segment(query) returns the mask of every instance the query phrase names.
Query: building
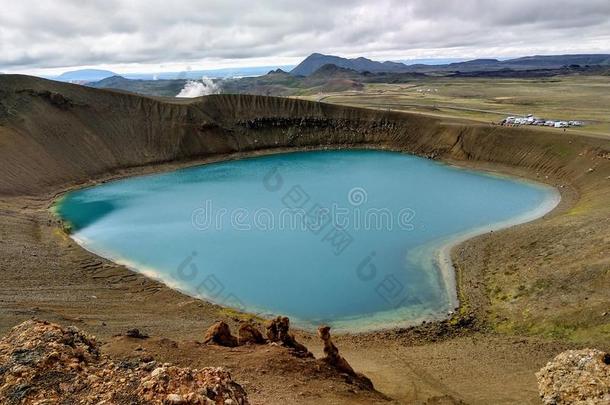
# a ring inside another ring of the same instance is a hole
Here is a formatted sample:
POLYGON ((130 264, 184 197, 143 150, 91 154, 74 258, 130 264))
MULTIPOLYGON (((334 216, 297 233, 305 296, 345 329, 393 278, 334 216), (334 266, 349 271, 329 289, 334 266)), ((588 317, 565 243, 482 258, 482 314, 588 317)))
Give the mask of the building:
POLYGON ((582 126, 584 122, 573 120, 569 121, 555 120, 548 120, 534 116, 533 114, 529 114, 524 117, 520 117, 510 116, 505 118, 501 123, 501 125, 515 126, 526 125, 531 125, 544 126, 558 128, 565 128, 575 126, 582 126))

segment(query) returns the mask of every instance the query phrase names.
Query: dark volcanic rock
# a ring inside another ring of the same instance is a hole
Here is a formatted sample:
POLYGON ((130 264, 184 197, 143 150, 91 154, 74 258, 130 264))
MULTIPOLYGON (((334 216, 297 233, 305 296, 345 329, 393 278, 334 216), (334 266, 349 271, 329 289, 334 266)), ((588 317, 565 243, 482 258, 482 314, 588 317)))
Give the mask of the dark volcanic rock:
POLYGON ((28 93, 30 95, 42 98, 46 100, 51 104, 63 110, 66 110, 75 105, 70 99, 59 93, 46 90, 38 91, 30 89, 27 89, 22 92, 28 93))
POLYGON ((305 346, 297 342, 293 335, 289 333, 289 318, 278 316, 278 317, 268 322, 266 329, 267 331, 267 338, 270 342, 279 343, 286 347, 293 349, 295 354, 301 357, 314 357, 305 346))
POLYGON ((138 329, 137 328, 133 328, 128 330, 125 335, 129 337, 140 339, 146 339, 150 337, 147 334, 143 333, 138 329))

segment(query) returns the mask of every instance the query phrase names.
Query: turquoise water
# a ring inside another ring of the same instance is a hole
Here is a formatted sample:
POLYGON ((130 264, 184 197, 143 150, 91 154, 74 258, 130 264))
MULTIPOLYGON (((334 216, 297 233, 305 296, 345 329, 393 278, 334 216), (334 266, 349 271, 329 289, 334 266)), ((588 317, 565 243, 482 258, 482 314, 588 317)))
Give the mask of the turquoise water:
POLYGON ((59 215, 71 222, 74 230, 73 237, 87 249, 163 281, 171 287, 220 304, 264 315, 285 314, 303 328, 328 323, 339 329, 360 330, 402 325, 443 316, 457 305, 451 268, 439 266, 442 249, 449 241, 511 222, 521 222, 548 211, 555 204, 556 192, 538 185, 457 168, 409 155, 378 151, 353 150, 293 153, 217 163, 160 174, 117 181, 69 193, 57 206, 59 215))

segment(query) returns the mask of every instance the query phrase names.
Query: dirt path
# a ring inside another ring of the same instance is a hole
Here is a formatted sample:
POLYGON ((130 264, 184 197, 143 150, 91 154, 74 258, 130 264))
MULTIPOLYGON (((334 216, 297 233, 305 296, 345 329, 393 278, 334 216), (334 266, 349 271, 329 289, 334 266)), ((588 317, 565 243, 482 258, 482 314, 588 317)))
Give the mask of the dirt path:
POLYGON ((379 390, 403 403, 412 403, 423 402, 433 397, 451 396, 470 404, 538 404, 539 400, 534 373, 547 363, 549 358, 566 349, 569 345, 491 335, 473 334, 473 335, 430 344, 406 347, 400 344, 390 343, 381 347, 369 347, 365 349, 342 346, 343 353, 355 367, 370 376, 379 390))

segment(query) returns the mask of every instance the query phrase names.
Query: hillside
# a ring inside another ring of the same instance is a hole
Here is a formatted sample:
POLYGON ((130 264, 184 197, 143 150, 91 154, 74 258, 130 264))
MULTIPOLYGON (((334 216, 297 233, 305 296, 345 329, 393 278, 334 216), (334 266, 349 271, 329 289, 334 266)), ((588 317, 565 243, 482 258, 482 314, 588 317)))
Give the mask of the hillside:
POLYGON ((359 90, 363 88, 362 81, 365 76, 351 69, 342 68, 332 64, 321 66, 316 72, 306 77, 302 76, 295 76, 279 69, 262 76, 237 79, 230 79, 220 82, 222 93, 235 94, 253 94, 262 95, 285 96, 308 94, 312 94, 317 92, 340 91, 359 90))
MULTIPOLYGON (((321 93, 362 90, 366 84, 375 83, 395 84, 400 83, 411 83, 420 79, 433 79, 438 77, 475 78, 540 78, 573 75, 608 75, 610 71, 610 55, 580 55, 534 56, 502 61, 495 59, 477 59, 469 61, 442 65, 406 65, 395 62, 378 62, 363 58, 348 59, 315 53, 311 55, 290 72, 279 69, 271 70, 266 74, 257 76, 215 79, 220 92, 228 94, 251 94, 273 96, 304 96, 321 93)), ((170 97, 176 96, 187 82, 186 78, 153 80, 135 79, 115 75, 98 81, 91 81, 84 84, 91 87, 121 90, 144 95, 170 97)))
MULTIPOLYGON (((426 74, 409 72, 405 73, 381 73, 361 72, 328 64, 321 67, 309 76, 295 76, 280 69, 273 70, 264 75, 259 76, 219 80, 215 80, 221 93, 230 94, 248 94, 274 96, 284 96, 307 95, 325 92, 338 92, 358 90, 362 90, 365 83, 402 83, 426 77, 426 74)), ((114 76, 97 82, 86 83, 86 86, 97 88, 120 90, 150 96, 175 97, 188 81, 183 79, 163 80, 134 80, 118 76, 114 76)))

